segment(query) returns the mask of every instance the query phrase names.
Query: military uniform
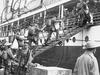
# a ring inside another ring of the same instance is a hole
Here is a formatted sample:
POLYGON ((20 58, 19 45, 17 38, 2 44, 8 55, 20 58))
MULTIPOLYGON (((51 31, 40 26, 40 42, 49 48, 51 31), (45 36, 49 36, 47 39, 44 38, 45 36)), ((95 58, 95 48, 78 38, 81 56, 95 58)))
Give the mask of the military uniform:
POLYGON ((14 60, 15 57, 12 52, 10 48, 8 48, 8 49, 3 51, 2 57, 4 62, 3 63, 5 67, 5 70, 4 75, 8 75, 9 71, 10 73, 11 71, 10 65, 11 67, 11 61, 14 60))
POLYGON ((53 32, 56 32, 56 41, 58 38, 58 32, 55 27, 55 25, 54 27, 55 21, 53 20, 51 20, 51 24, 47 24, 45 29, 48 33, 48 36, 45 42, 45 45, 47 45, 47 44, 50 39, 53 32))
POLYGON ((19 58, 20 56, 19 61, 18 73, 17 71, 18 74, 16 75, 26 75, 27 70, 27 66, 26 68, 29 58, 30 54, 30 52, 29 48, 27 49, 22 48, 22 50, 20 52, 19 58))
POLYGON ((77 13, 79 13, 76 15, 80 15, 77 17, 79 17, 81 21, 80 20, 80 25, 78 26, 82 26, 86 25, 87 21, 90 22, 91 18, 90 19, 89 9, 86 3, 85 2, 84 2, 77 3, 77 7, 76 5, 77 9, 77 13))
POLYGON ((38 36, 39 28, 36 26, 30 26, 29 28, 28 37, 27 37, 29 41, 30 42, 34 42, 37 46, 38 42, 38 36))

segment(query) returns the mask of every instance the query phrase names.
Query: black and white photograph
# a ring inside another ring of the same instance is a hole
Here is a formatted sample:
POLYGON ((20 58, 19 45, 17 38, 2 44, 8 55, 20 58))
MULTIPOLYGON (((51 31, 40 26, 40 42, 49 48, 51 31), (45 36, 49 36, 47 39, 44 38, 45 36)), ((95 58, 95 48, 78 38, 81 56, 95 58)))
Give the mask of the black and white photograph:
POLYGON ((100 17, 100 0, 0 0, 0 75, 100 75, 100 45, 100 25, 99 27, 100 21, 99 23, 100 17))

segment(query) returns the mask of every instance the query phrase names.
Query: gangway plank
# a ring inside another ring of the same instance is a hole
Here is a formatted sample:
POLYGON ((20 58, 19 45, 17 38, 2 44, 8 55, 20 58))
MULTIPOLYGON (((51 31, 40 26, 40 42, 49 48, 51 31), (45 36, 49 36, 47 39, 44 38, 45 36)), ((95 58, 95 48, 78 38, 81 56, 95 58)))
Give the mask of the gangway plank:
MULTIPOLYGON (((88 23, 84 26, 83 27, 79 27, 79 26, 74 24, 74 26, 72 25, 71 27, 67 27, 66 31, 67 29, 67 31, 64 32, 64 36, 63 36, 59 38, 57 39, 59 40, 51 42, 48 46, 38 46, 36 47, 34 57, 37 56, 45 51, 50 49, 51 48, 55 46, 60 42, 62 42, 67 39, 68 39, 74 35, 80 32, 84 29, 87 29, 91 27, 91 26, 95 26, 100 25, 100 12, 95 13, 93 14, 93 18, 94 24, 88 23)), ((65 24, 66 24, 66 23, 65 22, 65 24)))
POLYGON ((64 36, 60 38, 56 41, 51 42, 48 46, 41 47, 37 47, 36 50, 36 52, 34 56, 37 56, 47 50, 48 50, 53 47, 57 45, 60 41, 64 41, 64 40, 68 39, 74 35, 78 33, 84 29, 90 26, 94 26, 92 24, 88 24, 83 27, 77 27, 79 26, 74 27, 74 30, 73 27, 69 29, 72 30, 66 33, 65 34, 64 36))

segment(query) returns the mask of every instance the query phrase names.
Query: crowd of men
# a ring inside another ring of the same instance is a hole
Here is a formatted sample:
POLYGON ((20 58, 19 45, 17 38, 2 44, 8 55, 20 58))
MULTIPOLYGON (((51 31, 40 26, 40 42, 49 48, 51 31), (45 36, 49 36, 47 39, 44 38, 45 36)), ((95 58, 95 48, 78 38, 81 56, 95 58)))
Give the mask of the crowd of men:
POLYGON ((32 52, 30 49, 28 40, 22 39, 23 43, 24 41, 23 45, 22 45, 18 48, 16 48, 12 47, 12 43, 6 42, 3 44, 1 42, 0 47, 0 68, 4 68, 4 75, 11 75, 9 74, 16 75, 25 75, 27 71, 27 68, 29 64, 33 65, 32 62, 33 58, 32 55, 31 51, 32 52))

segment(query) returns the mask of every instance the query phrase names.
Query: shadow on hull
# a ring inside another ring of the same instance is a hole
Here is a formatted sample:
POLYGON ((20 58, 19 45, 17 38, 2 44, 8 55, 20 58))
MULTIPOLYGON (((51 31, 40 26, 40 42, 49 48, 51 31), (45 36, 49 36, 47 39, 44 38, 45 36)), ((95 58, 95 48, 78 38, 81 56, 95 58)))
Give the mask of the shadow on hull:
MULTIPOLYGON (((56 46, 52 48, 37 56, 35 58, 33 62, 38 63, 45 66, 56 66, 65 68, 72 69, 73 71, 76 61, 77 57, 81 55, 84 51, 82 48, 83 47, 77 46, 56 46)), ((97 47, 97 51, 95 55, 96 56, 99 63, 99 67, 100 65, 100 54, 99 56, 100 52, 100 49, 99 51, 100 48, 98 48, 97 47)))

